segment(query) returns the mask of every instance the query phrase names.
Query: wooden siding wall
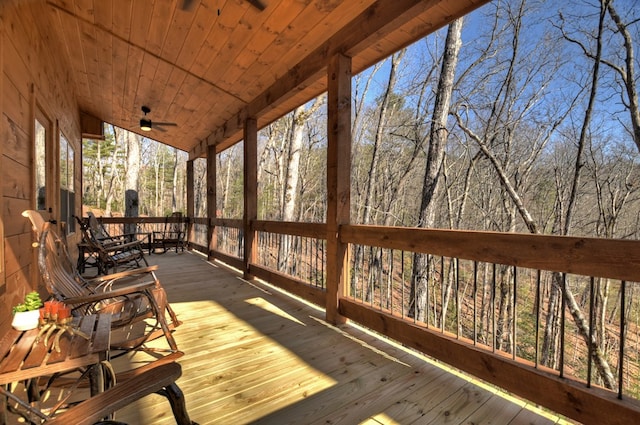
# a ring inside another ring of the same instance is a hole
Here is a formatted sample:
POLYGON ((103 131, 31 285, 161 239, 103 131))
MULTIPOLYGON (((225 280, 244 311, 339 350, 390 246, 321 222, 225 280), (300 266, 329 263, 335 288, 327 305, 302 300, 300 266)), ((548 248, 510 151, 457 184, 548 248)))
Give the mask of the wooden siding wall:
MULTIPOLYGON (((38 286, 34 251, 31 245, 33 238, 30 226, 21 213, 25 209, 35 207, 32 159, 35 104, 52 120, 54 156, 53 176, 47 176, 47 184, 53 184, 58 195, 58 183, 59 133, 63 132, 75 151, 75 180, 76 206, 81 205, 81 140, 79 112, 73 93, 72 78, 68 71, 68 66, 61 61, 60 47, 53 35, 52 24, 43 8, 49 6, 25 2, 8 2, 0 3, 0 159, 0 236, 3 240, 0 255, 0 331, 10 320, 11 307, 17 303, 27 291, 38 286)), ((57 211, 59 207, 54 209, 53 218, 59 219, 57 211)), ((57 194, 53 205, 58 207, 57 194)), ((45 293, 44 288, 39 288, 41 294, 45 293)))

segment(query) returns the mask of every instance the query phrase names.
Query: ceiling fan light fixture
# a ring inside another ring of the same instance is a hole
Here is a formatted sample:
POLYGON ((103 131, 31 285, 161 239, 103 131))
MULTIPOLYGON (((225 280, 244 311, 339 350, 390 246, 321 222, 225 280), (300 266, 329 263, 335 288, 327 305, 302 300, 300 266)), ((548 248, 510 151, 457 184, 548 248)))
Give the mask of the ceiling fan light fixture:
POLYGON ((152 130, 152 124, 151 120, 145 118, 141 118, 143 119, 140 119, 140 129, 147 132, 152 130))

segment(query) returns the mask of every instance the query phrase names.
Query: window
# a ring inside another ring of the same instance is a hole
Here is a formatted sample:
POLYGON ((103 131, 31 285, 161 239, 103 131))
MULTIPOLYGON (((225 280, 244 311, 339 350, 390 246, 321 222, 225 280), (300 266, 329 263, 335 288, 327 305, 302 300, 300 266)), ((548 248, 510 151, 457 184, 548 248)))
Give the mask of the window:
POLYGON ((60 220, 67 223, 67 232, 71 233, 75 231, 75 221, 73 215, 75 211, 74 171, 75 169, 74 165, 75 153, 73 147, 68 141, 64 134, 60 133, 60 160, 59 164, 60 174, 60 220))
POLYGON ((46 183, 46 148, 48 135, 46 126, 41 118, 36 118, 35 123, 35 153, 34 157, 35 171, 35 206, 36 210, 47 210, 46 197, 47 188, 46 183))

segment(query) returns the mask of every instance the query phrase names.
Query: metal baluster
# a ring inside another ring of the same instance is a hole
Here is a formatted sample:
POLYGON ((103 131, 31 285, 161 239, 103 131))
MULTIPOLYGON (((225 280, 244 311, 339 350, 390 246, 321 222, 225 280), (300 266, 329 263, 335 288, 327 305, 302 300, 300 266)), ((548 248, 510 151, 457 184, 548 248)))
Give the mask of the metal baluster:
POLYGON ((400 256, 401 262, 400 266, 401 270, 401 280, 400 278, 401 284, 401 317, 404 318, 405 316, 405 309, 404 311, 405 303, 405 284, 404 263, 404 256, 405 252, 406 251, 402 250, 400 256))
POLYGON ((323 277, 323 287, 326 291, 326 276, 325 272, 326 258, 326 240, 323 240, 322 245, 322 251, 321 270, 321 274, 323 277))
POLYGON ((441 294, 440 317, 440 324, 441 332, 444 333, 445 329, 445 314, 444 307, 445 299, 444 301, 445 295, 445 263, 444 256, 441 256, 440 266, 441 268, 440 278, 441 290, 441 294))
MULTIPOLYGON (((427 281, 426 290, 426 304, 425 308, 426 316, 426 323, 428 329, 430 320, 430 290, 429 286, 431 274, 431 269, 430 269, 432 258, 431 254, 427 254, 427 270, 426 277, 427 281)), ((414 290, 414 293, 418 292, 414 290)))
POLYGON ((561 325, 560 346, 559 371, 559 375, 562 379, 564 376, 564 362, 565 340, 565 326, 566 312, 565 314, 566 306, 566 286, 567 284, 566 273, 562 273, 562 283, 561 281, 562 289, 561 312, 561 325))
POLYGON ((513 265, 513 297, 512 304, 513 302, 512 311, 512 357, 514 361, 516 359, 517 347, 517 267, 513 265))
POLYGON ((589 312, 589 336, 588 353, 587 376, 587 387, 590 388, 592 380, 592 345, 594 330, 594 312, 595 296, 594 281, 594 277, 590 277, 590 289, 589 312))
MULTIPOLYGON (((414 280, 411 284, 414 285, 413 294, 413 323, 417 323, 417 311, 418 299, 417 292, 415 287, 416 283, 414 280)), ((415 268, 416 268, 415 255, 414 253, 413 258, 413 265, 412 263, 413 271, 412 275, 417 275, 415 268)), ((427 309, 427 327, 429 327, 429 312, 427 309)), ((429 291, 427 291, 427 307, 429 304, 429 291)))
POLYGON ((473 338, 474 346, 477 345, 477 304, 478 282, 478 262, 474 261, 473 289, 473 338))
POLYGON ((497 264, 493 263, 492 272, 492 282, 491 305, 492 327, 492 350, 495 354, 496 346, 496 327, 495 306, 496 284, 496 265, 497 264))
POLYGON ((541 270, 539 269, 537 270, 536 289, 536 294, 535 305, 536 309, 535 318, 535 366, 537 368, 539 364, 539 333, 540 319, 541 297, 541 270))
POLYGON ((623 394, 623 384, 624 362, 625 341, 626 327, 626 281, 621 281, 621 295, 620 318, 620 343, 619 356, 618 365, 619 363, 618 372, 618 398, 622 400, 623 394))
POLYGON ((394 306, 393 304, 394 296, 394 287, 393 289, 394 281, 394 255, 393 248, 389 250, 390 263, 388 277, 390 280, 390 287, 388 291, 388 301, 389 309, 393 314, 393 310, 394 306))
POLYGON ((455 268, 455 286, 456 296, 455 300, 456 316, 456 336, 458 340, 460 337, 460 311, 459 288, 459 259, 455 258, 454 260, 455 268))

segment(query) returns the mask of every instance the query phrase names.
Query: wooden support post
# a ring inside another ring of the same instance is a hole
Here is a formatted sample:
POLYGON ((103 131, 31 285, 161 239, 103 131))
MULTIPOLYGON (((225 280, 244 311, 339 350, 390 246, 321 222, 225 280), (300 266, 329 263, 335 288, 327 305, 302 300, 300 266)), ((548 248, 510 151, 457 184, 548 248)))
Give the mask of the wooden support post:
POLYGON ((187 241, 187 249, 190 249, 189 245, 189 241, 193 240, 193 218, 195 217, 194 176, 194 160, 188 160, 186 166, 186 199, 187 204, 186 207, 186 213, 189 220, 187 227, 187 231, 186 235, 187 241))
MULTIPOLYGON (((4 195, 3 191, 4 185, 4 170, 0 172, 0 256, 0 293, 6 293, 5 282, 5 261, 4 248, 5 244, 4 235, 4 224, 5 220, 3 217, 5 211, 4 202, 4 195)), ((4 72, 4 64, 3 60, 4 56, 4 43, 5 35, 4 26, 0 24, 0 99, 5 99, 4 86, 5 73, 4 72)), ((6 134, 3 127, 6 120, 4 119, 3 104, 5 102, 0 101, 0 134, 6 134)), ((3 140, 0 144, 0 161, 2 161, 3 151, 3 146, 7 142, 3 140)), ((1 17, 4 10, 4 5, 0 5, 0 22, 3 21, 1 17)), ((1 412, 0 414, 0 423, 3 418, 1 412)), ((0 311, 4 314, 4 309, 0 311)), ((0 412, 3 410, 0 407, 0 412)))
POLYGON ((244 278, 248 279, 252 278, 250 271, 251 264, 255 263, 256 255, 256 243, 255 232, 252 227, 252 223, 257 219, 257 122, 255 118, 250 118, 245 121, 244 132, 244 218, 243 222, 244 238, 244 278))
POLYGON ((209 260, 213 260, 213 253, 217 248, 217 234, 215 224, 217 205, 216 201, 217 197, 216 184, 217 175, 216 164, 216 150, 215 146, 207 146, 207 210, 208 226, 207 237, 208 243, 207 256, 209 260))
POLYGON ((338 310, 339 299, 345 295, 345 289, 349 281, 349 264, 348 245, 341 242, 339 237, 340 225, 350 223, 350 186, 351 150, 351 59, 339 53, 330 59, 328 70, 328 123, 327 136, 328 140, 327 161, 327 260, 326 271, 327 275, 326 292, 326 317, 327 321, 334 324, 343 323, 346 319, 340 315, 338 310))

